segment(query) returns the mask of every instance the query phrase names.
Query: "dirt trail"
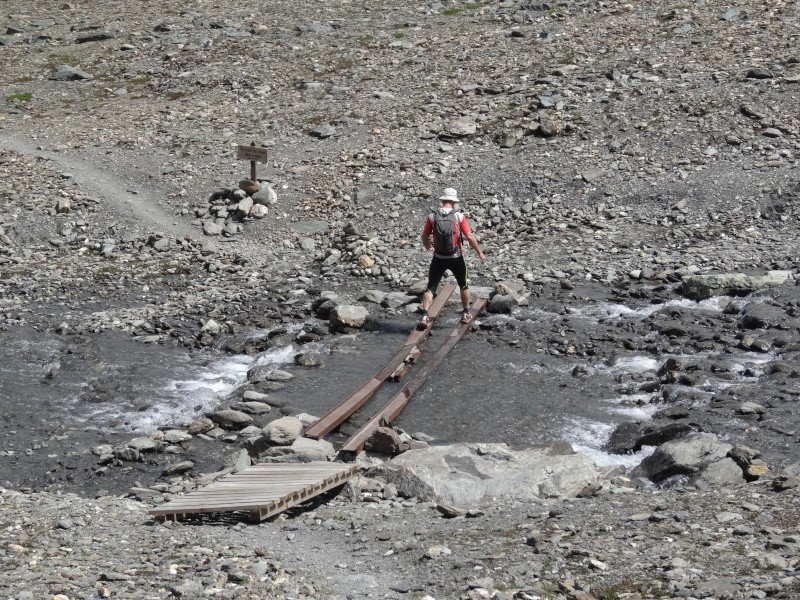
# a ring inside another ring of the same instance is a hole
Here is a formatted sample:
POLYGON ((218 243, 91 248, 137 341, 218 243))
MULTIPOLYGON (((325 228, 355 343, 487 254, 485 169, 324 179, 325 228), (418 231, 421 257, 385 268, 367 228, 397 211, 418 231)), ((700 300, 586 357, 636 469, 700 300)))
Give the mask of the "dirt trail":
MULTIPOLYGON (((0 140, 0 148, 22 155, 42 158, 51 162, 64 172, 69 174, 85 191, 105 200, 106 217, 122 220, 135 231, 159 231, 178 238, 187 236, 197 238, 200 232, 183 218, 163 207, 164 200, 169 192, 158 185, 158 181, 135 165, 113 155, 90 156, 86 150, 72 150, 68 153, 44 149, 41 143, 22 135, 5 132, 5 137, 0 140)), ((57 143, 49 139, 51 147, 57 147, 57 143)))

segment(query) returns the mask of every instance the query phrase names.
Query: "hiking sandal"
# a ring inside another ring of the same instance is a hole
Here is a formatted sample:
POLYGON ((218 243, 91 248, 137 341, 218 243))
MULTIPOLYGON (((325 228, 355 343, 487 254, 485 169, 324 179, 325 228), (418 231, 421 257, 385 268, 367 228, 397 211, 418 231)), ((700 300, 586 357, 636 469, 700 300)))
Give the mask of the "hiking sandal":
POLYGON ((420 320, 417 325, 417 329, 422 330, 427 329, 430 325, 432 321, 430 317, 428 315, 424 315, 420 320))
POLYGON ((460 321, 461 323, 466 324, 470 323, 472 319, 472 315, 467 311, 465 311, 462 316, 461 320, 460 321))

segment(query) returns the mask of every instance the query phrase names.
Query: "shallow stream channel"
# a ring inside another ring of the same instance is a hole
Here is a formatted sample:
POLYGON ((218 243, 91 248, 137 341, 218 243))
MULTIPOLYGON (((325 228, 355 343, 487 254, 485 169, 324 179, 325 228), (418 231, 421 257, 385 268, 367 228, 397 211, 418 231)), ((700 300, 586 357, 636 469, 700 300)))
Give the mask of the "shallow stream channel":
MULTIPOLYGON (((797 285, 747 298, 716 297, 699 303, 683 299, 667 288, 543 290, 510 314, 483 315, 412 401, 394 425, 412 434, 424 434, 438 443, 469 442, 506 442, 514 448, 564 440, 602 465, 634 466, 654 449, 649 446, 611 454, 607 444, 620 423, 676 422, 760 449, 769 463, 790 464, 800 457, 798 418, 800 336, 792 312, 797 306, 797 285), (758 313, 760 321, 747 318, 758 313)), ((40 489, 53 486, 95 494, 153 480, 161 472, 158 457, 114 472, 99 470, 90 449, 102 443, 118 444, 161 428, 184 426, 209 411, 235 400, 251 366, 269 364, 294 376, 283 388, 270 392, 276 408, 263 418, 300 413, 320 416, 378 371, 402 344, 417 316, 398 314, 377 316, 367 331, 323 336, 322 340, 300 345, 295 340, 304 323, 286 326, 279 343, 255 356, 142 343, 119 331, 72 337, 27 327, 11 327, 0 334, 0 487, 40 489), (296 365, 297 353, 312 354, 323 364, 315 368, 296 365)), ((401 388, 404 382, 390 383, 331 440, 341 440, 401 388)), ((459 316, 458 304, 450 304, 439 319, 419 363, 436 348, 459 316)), ((193 449, 200 473, 218 470, 226 448, 217 442, 193 449)), ((221 442, 235 448, 235 436, 221 442)))

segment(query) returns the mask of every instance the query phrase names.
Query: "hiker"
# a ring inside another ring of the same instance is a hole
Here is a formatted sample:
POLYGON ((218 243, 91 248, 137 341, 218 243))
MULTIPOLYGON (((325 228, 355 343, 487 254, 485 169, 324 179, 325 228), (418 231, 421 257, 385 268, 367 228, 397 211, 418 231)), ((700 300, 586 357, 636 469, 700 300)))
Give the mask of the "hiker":
POLYGON ((431 320, 428 314, 435 292, 444 274, 448 269, 455 277, 460 289, 461 300, 463 308, 462 323, 470 323, 471 317, 469 312, 470 294, 468 285, 467 268, 464 258, 462 240, 466 239, 469 244, 477 253, 482 263, 486 262, 486 257, 472 232, 465 216, 454 207, 459 201, 456 189, 446 188, 440 198, 442 206, 428 215, 422 233, 422 242, 426 250, 434 253, 429 269, 427 287, 422 297, 422 307, 423 315, 418 327, 423 328, 430 326, 431 320))

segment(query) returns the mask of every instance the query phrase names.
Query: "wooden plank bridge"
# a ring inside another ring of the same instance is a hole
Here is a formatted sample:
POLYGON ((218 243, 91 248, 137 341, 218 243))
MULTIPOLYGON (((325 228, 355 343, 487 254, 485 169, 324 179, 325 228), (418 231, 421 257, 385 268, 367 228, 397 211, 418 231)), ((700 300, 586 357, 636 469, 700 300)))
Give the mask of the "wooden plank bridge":
POLYGON ((179 521, 190 515, 237 512, 247 513, 252 520, 260 521, 306 501, 335 487, 342 485, 358 471, 358 465, 330 462, 312 462, 308 463, 270 463, 253 465, 238 472, 227 475, 207 486, 178 497, 150 510, 149 514, 161 523, 167 520, 179 521))
MULTIPOLYGON (((169 501, 148 511, 157 521, 180 520, 190 515, 222 513, 246 513, 253 520, 263 520, 343 484, 357 473, 359 467, 350 463, 336 462, 313 462, 309 463, 271 463, 254 465, 226 476, 204 487, 169 501)), ((426 328, 412 330, 406 341, 384 367, 303 432, 306 437, 320 439, 335 429, 369 401, 386 381, 400 379, 407 373, 422 351, 421 345, 429 335, 434 323, 455 289, 455 285, 449 282, 440 291, 429 310, 431 322, 426 328)), ((366 442, 382 422, 395 420, 410 401, 414 393, 422 387, 488 304, 488 298, 478 298, 470 307, 471 323, 456 323, 433 354, 405 385, 354 434, 341 448, 339 458, 349 460, 362 450, 366 442)))
POLYGON ((414 329, 400 349, 383 368, 365 382, 356 390, 305 430, 304 435, 310 438, 319 439, 332 431, 370 400, 380 387, 390 378, 399 378, 405 372, 399 370, 407 362, 415 361, 419 353, 419 346, 429 335, 436 319, 455 289, 455 284, 447 283, 437 295, 428 312, 431 322, 425 329, 414 329))
POLYGON ((480 298, 473 303, 470 312, 471 318, 470 323, 458 323, 450 332, 441 345, 415 376, 380 410, 352 436, 342 447, 340 453, 345 456, 356 454, 362 450, 365 443, 383 421, 393 422, 409 403, 414 393, 422 386, 438 367, 460 339, 466 334, 475 318, 482 312, 488 302, 487 298, 480 298))

